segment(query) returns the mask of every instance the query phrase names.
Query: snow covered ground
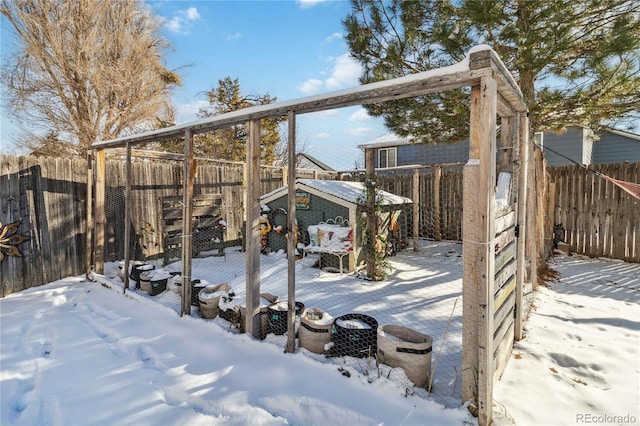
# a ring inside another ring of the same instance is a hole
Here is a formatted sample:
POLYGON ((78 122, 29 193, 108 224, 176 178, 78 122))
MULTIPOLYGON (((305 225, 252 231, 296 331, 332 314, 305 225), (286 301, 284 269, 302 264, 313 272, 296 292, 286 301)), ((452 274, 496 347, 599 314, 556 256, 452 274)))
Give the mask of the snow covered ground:
MULTIPOLYGON (((339 365, 341 359, 327 359, 300 348, 295 354, 284 354, 284 338, 270 335, 263 342, 231 330, 225 319, 202 320, 195 307, 191 316, 179 317, 179 296, 170 290, 155 297, 133 290, 123 297, 121 281, 116 277, 117 265, 111 264, 99 283, 85 281, 82 277, 71 277, 0 299, 0 425, 161 424, 345 424, 358 425, 381 424, 476 424, 475 420, 460 403, 458 378, 461 344, 461 245, 454 243, 426 245, 421 253, 404 252, 390 259, 394 270, 386 283, 375 283, 299 265, 296 270, 298 281, 296 299, 336 315, 365 310, 381 324, 404 324, 434 337, 433 355, 438 357, 432 394, 418 388, 408 392, 408 383, 401 373, 389 375, 364 361, 339 365)), ((501 381, 495 384, 497 422, 529 425, 593 423, 593 416, 608 416, 609 423, 634 424, 612 417, 629 415, 638 423, 640 394, 639 333, 640 265, 567 256, 558 258, 553 266, 561 280, 541 289, 526 327, 526 339, 518 343, 501 381)), ((225 258, 197 259, 194 263, 194 278, 203 262, 217 262, 215 282, 228 281, 242 299, 244 279, 233 258, 244 254, 230 250, 225 258)), ((285 296, 282 292, 282 256, 262 256, 262 291, 285 296)))
POLYGON ((640 265, 608 260, 562 255, 549 264, 557 273, 556 280, 539 289, 531 314, 525 326, 525 339, 515 344, 512 357, 501 379, 494 387, 494 397, 498 413, 506 409, 517 425, 632 424, 640 424, 640 265))

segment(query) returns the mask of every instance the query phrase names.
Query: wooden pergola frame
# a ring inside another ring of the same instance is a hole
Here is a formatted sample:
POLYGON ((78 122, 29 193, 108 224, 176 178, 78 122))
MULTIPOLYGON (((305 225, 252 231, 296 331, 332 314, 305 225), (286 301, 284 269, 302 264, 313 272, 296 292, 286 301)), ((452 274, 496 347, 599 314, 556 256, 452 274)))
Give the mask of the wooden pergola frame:
MULTIPOLYGON (((131 159, 131 147, 142 143, 163 141, 182 137, 185 141, 183 202, 184 206, 182 265, 182 315, 190 313, 191 274, 190 223, 195 167, 193 148, 193 135, 240 124, 247 124, 249 133, 246 154, 246 331, 257 337, 259 332, 260 257, 259 236, 260 201, 259 184, 260 150, 260 120, 268 117, 287 116, 289 129, 289 157, 295 156, 295 121, 296 115, 356 105, 376 103, 471 86, 471 120, 469 162, 464 166, 463 221, 463 254, 464 258, 463 299, 464 306, 463 335, 462 400, 472 400, 481 425, 491 424, 492 396, 494 375, 493 354, 493 317, 495 212, 496 160, 496 116, 500 117, 503 129, 507 123, 519 131, 509 133, 512 143, 519 147, 519 158, 510 160, 519 163, 517 223, 520 236, 517 240, 517 260, 515 340, 522 337, 523 287, 527 274, 524 261, 526 252, 535 253, 535 238, 523 238, 531 220, 526 211, 528 186, 527 174, 531 149, 526 105, 519 87, 496 53, 488 47, 477 47, 470 51, 467 61, 459 64, 386 81, 362 85, 352 89, 267 105, 252 107, 167 128, 95 143, 89 149, 96 151, 95 182, 95 218, 88 218, 94 229, 94 267, 97 273, 102 273, 105 229, 104 204, 105 149, 125 146, 128 164, 131 159)), ((289 255, 288 282, 289 328, 286 351, 292 352, 295 348, 294 324, 295 292, 295 258, 289 255)), ((287 172, 289 208, 288 227, 293 230, 295 218, 295 159, 290 157, 287 172)), ((130 167, 128 165, 125 192, 125 221, 129 220, 130 167)), ((294 239, 288 237, 288 253, 294 252, 294 239)), ((129 249, 125 248, 125 270, 129 269, 129 249)))

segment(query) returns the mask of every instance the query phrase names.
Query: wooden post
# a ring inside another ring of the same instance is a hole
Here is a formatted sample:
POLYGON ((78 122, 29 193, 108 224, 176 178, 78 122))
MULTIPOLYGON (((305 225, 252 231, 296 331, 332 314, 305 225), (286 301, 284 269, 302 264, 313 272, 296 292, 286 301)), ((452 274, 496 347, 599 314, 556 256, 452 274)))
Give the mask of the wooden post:
POLYGON ((130 248, 131 218, 131 204, 130 200, 131 192, 131 146, 130 142, 126 142, 126 162, 124 204, 124 222, 125 226, 124 233, 124 239, 125 243, 124 250, 124 292, 129 288, 129 283, 130 279, 129 274, 130 248))
POLYGON ((373 184, 375 177, 375 171, 374 156, 375 150, 371 148, 365 148, 365 189, 367 197, 366 202, 367 227, 369 248, 365 252, 365 257, 367 265, 367 275, 370 280, 376 280, 376 272, 375 257, 374 253, 377 231, 377 216, 375 210, 375 187, 373 184))
POLYGON ((490 425, 492 418, 493 364, 494 265, 495 259, 494 245, 495 231, 496 135, 497 83, 493 78, 483 77, 480 86, 473 86, 471 92, 470 143, 469 162, 464 166, 463 205, 463 256, 465 260, 463 268, 463 346, 462 384, 463 400, 471 400, 476 403, 479 426, 490 425))
POLYGON ((288 322, 286 352, 291 353, 295 351, 295 265, 296 258, 295 254, 296 250, 296 213, 295 190, 296 129, 296 117, 294 111, 289 111, 288 116, 288 177, 287 182, 288 188, 288 192, 287 243, 288 277, 288 322))
POLYGON ((247 182, 246 199, 246 288, 246 306, 245 331, 258 339, 260 335, 260 317, 259 313, 260 297, 260 253, 259 234, 260 226, 259 222, 260 214, 260 120, 251 120, 248 124, 248 137, 246 153, 247 182))
MULTIPOLYGON (((536 171, 535 154, 536 148, 525 141, 525 146, 529 151, 529 156, 527 180, 527 204, 526 249, 526 253, 525 257, 530 261, 528 267, 527 275, 534 291, 538 290, 537 279, 537 252, 536 243, 537 239, 536 230, 536 196, 535 192, 536 184, 536 171)), ((522 137, 528 138, 528 134, 522 137)))
POLYGON ((94 261, 95 272, 99 274, 104 274, 105 235, 106 219, 105 205, 106 187, 106 155, 104 149, 98 149, 96 153, 96 180, 94 225, 95 223, 94 234, 95 254, 94 261))
POLYGON ((183 219, 182 226, 182 251, 181 255, 182 265, 182 286, 181 316, 190 315, 191 307, 192 287, 191 289, 192 261, 192 202, 193 196, 195 171, 197 166, 193 152, 193 136, 191 130, 186 130, 184 137, 185 147, 184 145, 185 155, 183 169, 183 210, 182 215, 183 219))
POLYGON ((434 235, 434 239, 439 242, 442 238, 441 231, 441 215, 440 192, 442 169, 441 165, 436 165, 434 172, 434 235))
POLYGON ((86 203, 87 207, 86 244, 86 277, 88 280, 93 266, 94 258, 94 238, 93 240, 94 224, 93 197, 94 170, 93 163, 93 155, 90 153, 87 154, 87 198, 86 203))
POLYGON ((419 244, 419 228, 420 224, 419 220, 420 216, 420 207, 421 203, 420 196, 420 188, 419 190, 420 182, 419 169, 414 167, 413 176, 413 189, 412 187, 413 197, 413 248, 414 252, 420 251, 419 244))
POLYGON ((524 284, 526 280, 526 253, 525 253, 527 229, 527 186, 528 176, 529 150, 526 145, 528 132, 528 119, 525 113, 519 113, 517 116, 517 121, 519 125, 516 132, 516 142, 518 146, 519 159, 518 170, 518 185, 517 210, 517 222, 518 230, 516 263, 516 306, 514 332, 515 341, 523 339, 523 330, 525 309, 524 290, 524 284))

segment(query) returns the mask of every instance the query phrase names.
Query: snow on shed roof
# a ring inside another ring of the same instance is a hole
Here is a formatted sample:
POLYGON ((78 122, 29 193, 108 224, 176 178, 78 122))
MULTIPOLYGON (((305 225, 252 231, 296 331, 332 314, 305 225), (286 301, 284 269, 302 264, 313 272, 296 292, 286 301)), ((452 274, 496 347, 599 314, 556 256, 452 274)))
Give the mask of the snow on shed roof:
MULTIPOLYGON (((364 204, 365 198, 364 184, 360 182, 327 180, 301 179, 296 179, 296 189, 307 190, 318 195, 325 194, 332 196, 352 204, 364 204)), ((411 204, 413 200, 381 190, 377 192, 382 205, 390 205, 411 204)), ((287 184, 261 197, 262 202, 269 202, 286 194, 287 188, 287 184)))

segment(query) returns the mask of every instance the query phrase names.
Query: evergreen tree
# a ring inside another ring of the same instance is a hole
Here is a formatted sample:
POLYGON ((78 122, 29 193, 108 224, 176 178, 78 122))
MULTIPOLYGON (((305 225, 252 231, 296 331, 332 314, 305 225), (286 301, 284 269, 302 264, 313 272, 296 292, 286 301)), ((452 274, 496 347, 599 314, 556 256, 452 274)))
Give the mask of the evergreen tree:
MULTIPOLYGON (((242 124, 199 135, 194 138, 194 151, 197 155, 208 156, 213 158, 244 162, 246 158, 246 143, 248 135, 248 130, 246 124, 242 124)), ((242 95, 238 79, 232 80, 229 76, 224 79, 218 81, 218 86, 206 92, 209 103, 208 107, 199 111, 199 117, 204 118, 222 114, 257 105, 265 105, 273 103, 277 100, 268 95, 242 95)), ((272 165, 275 160, 275 152, 280 140, 279 124, 283 121, 285 117, 261 119, 261 164, 272 165)))
MULTIPOLYGON (((449 65, 462 60, 471 47, 478 44, 488 44, 497 52, 520 86, 529 109, 532 131, 542 131, 572 125, 588 127, 597 131, 601 125, 628 120, 637 120, 640 100, 640 2, 633 0, 462 0, 458 1, 446 0, 352 0, 353 10, 344 22, 351 55, 363 65, 362 83, 378 81, 449 65)), ((366 106, 371 115, 384 117, 387 126, 401 136, 412 136, 425 142, 458 141, 468 136, 468 96, 461 90, 366 106)))

